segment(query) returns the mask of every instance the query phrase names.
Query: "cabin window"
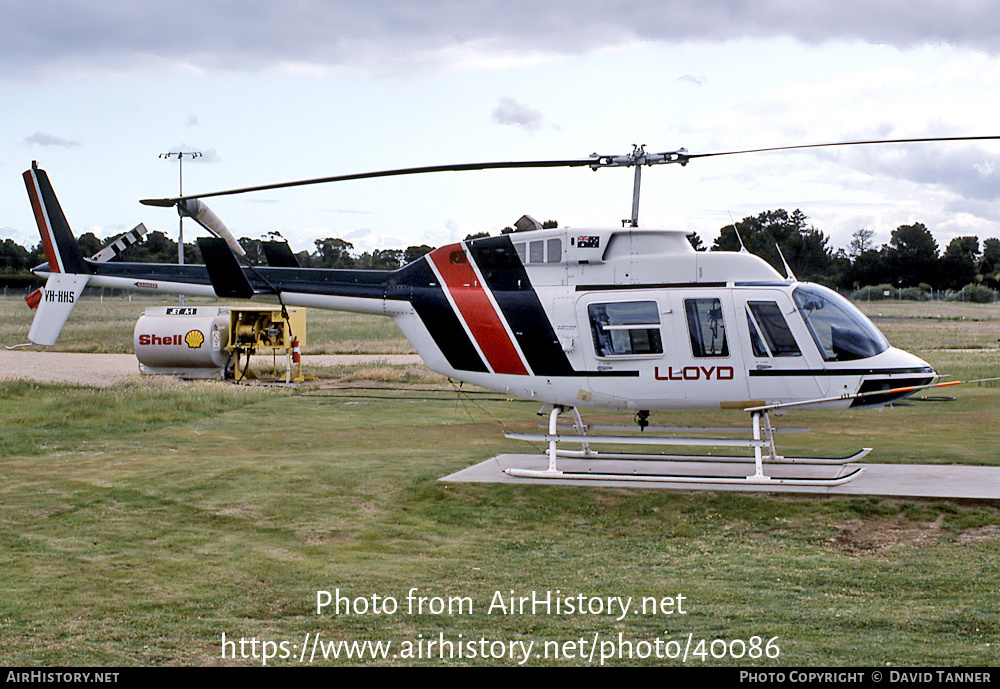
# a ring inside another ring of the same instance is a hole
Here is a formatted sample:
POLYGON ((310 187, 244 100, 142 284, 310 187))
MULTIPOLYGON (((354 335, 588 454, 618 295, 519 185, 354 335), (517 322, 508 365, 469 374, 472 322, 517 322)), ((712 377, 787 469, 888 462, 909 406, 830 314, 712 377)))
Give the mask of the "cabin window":
POLYGON ((514 248, 523 264, 560 263, 562 260, 562 238, 553 238, 546 240, 537 240, 529 242, 520 242, 514 243, 514 248))
POLYGON ((601 357, 638 355, 651 355, 663 353, 658 307, 655 301, 595 303, 587 306, 596 355, 601 357))
POLYGON ((522 263, 522 264, 527 262, 526 251, 526 246, 524 242, 513 243, 516 252, 522 263))
POLYGON ((546 263, 559 263, 562 258, 562 241, 558 238, 548 239, 546 243, 546 263))
POLYGON ((685 299, 685 307, 693 354, 697 357, 729 357, 729 352, 721 301, 717 298, 685 299))
MULTIPOLYGON (((787 323, 776 302, 762 302, 750 301, 748 305, 753 319, 759 327, 771 355, 776 357, 787 356, 800 356, 801 352, 791 332, 787 323)), ((755 344, 754 349, 756 356, 766 356, 757 353, 757 348, 755 344)), ((753 338, 754 330, 751 326, 751 337, 753 338)))
POLYGON ((531 241, 528 246, 529 248, 529 263, 544 263, 544 243, 541 239, 536 241, 531 241))
POLYGON ((753 354, 757 357, 768 357, 769 354, 760 335, 756 325, 748 309, 746 313, 753 354))

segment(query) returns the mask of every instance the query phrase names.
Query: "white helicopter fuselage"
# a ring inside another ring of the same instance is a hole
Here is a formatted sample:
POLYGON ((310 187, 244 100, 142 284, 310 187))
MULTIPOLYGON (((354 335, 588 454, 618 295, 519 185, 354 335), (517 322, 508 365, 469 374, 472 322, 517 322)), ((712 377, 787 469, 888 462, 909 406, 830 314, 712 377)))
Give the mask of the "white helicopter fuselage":
MULTIPOLYGON (((430 368, 441 374, 513 396, 555 405, 629 410, 746 408, 762 404, 825 400, 820 406, 846 407, 859 402, 849 399, 830 401, 826 398, 932 382, 937 376, 924 360, 889 345, 874 325, 851 303, 824 287, 785 279, 763 260, 746 252, 696 252, 682 231, 627 229, 557 229, 522 232, 491 239, 489 249, 480 249, 483 239, 440 247, 425 258, 463 331, 445 336, 468 338, 484 370, 471 370, 444 351, 432 320, 409 302, 387 299, 380 304, 362 303, 345 298, 285 294, 286 301, 390 315, 430 368), (508 240, 516 257, 496 258, 508 240)), ((884 403, 886 399, 868 399, 865 404, 884 403)))

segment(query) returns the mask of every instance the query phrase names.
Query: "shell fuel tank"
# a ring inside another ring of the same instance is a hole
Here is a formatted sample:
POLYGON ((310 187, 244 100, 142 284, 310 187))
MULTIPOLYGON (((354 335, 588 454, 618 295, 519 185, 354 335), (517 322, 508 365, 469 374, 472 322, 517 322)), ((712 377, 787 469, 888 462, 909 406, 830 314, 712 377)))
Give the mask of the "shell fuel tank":
POLYGON ((231 355, 228 350, 229 338, 230 308, 216 306, 178 307, 148 307, 137 321, 133 336, 134 351, 143 374, 162 374, 196 378, 224 378, 226 367, 231 355))

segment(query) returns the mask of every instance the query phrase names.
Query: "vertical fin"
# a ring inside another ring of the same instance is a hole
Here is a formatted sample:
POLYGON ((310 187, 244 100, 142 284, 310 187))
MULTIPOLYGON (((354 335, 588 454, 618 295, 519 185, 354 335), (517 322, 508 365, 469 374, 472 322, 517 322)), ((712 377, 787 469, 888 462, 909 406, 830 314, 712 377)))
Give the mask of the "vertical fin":
POLYGON ((47 258, 49 275, 45 286, 41 291, 41 297, 28 336, 31 342, 41 345, 50 345, 54 344, 88 281, 91 272, 73 235, 46 174, 33 163, 32 168, 23 174, 28 194, 47 258))
POLYGON ((33 162, 32 167, 23 174, 27 190, 49 265, 50 272, 77 274, 86 274, 90 273, 78 244, 74 237, 45 171, 40 169, 33 162))
POLYGON ((51 273, 42 292, 42 297, 39 303, 27 338, 35 344, 48 346, 54 344, 88 281, 88 275, 51 273))

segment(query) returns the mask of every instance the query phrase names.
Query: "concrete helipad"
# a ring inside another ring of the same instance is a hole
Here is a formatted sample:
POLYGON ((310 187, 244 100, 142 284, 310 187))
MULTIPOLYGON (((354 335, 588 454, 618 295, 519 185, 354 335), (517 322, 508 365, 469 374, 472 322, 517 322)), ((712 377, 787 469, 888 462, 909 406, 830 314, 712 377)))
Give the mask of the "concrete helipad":
MULTIPOLYGON (((502 454, 443 478, 447 482, 507 483, 599 487, 623 487, 668 490, 719 490, 753 492, 778 492, 976 499, 1000 499, 1000 467, 953 465, 851 464, 841 466, 765 465, 765 473, 776 478, 784 476, 813 477, 831 477, 845 474, 859 467, 863 469, 862 473, 850 482, 839 486, 806 486, 774 484, 728 484, 631 481, 560 477, 549 479, 521 478, 509 476, 503 470, 509 468, 544 470, 547 466, 547 457, 539 454, 502 454)), ((559 468, 564 471, 627 474, 696 474, 700 476, 747 476, 753 474, 753 463, 722 463, 700 462, 693 466, 689 463, 618 460, 577 460, 559 458, 559 468)))

